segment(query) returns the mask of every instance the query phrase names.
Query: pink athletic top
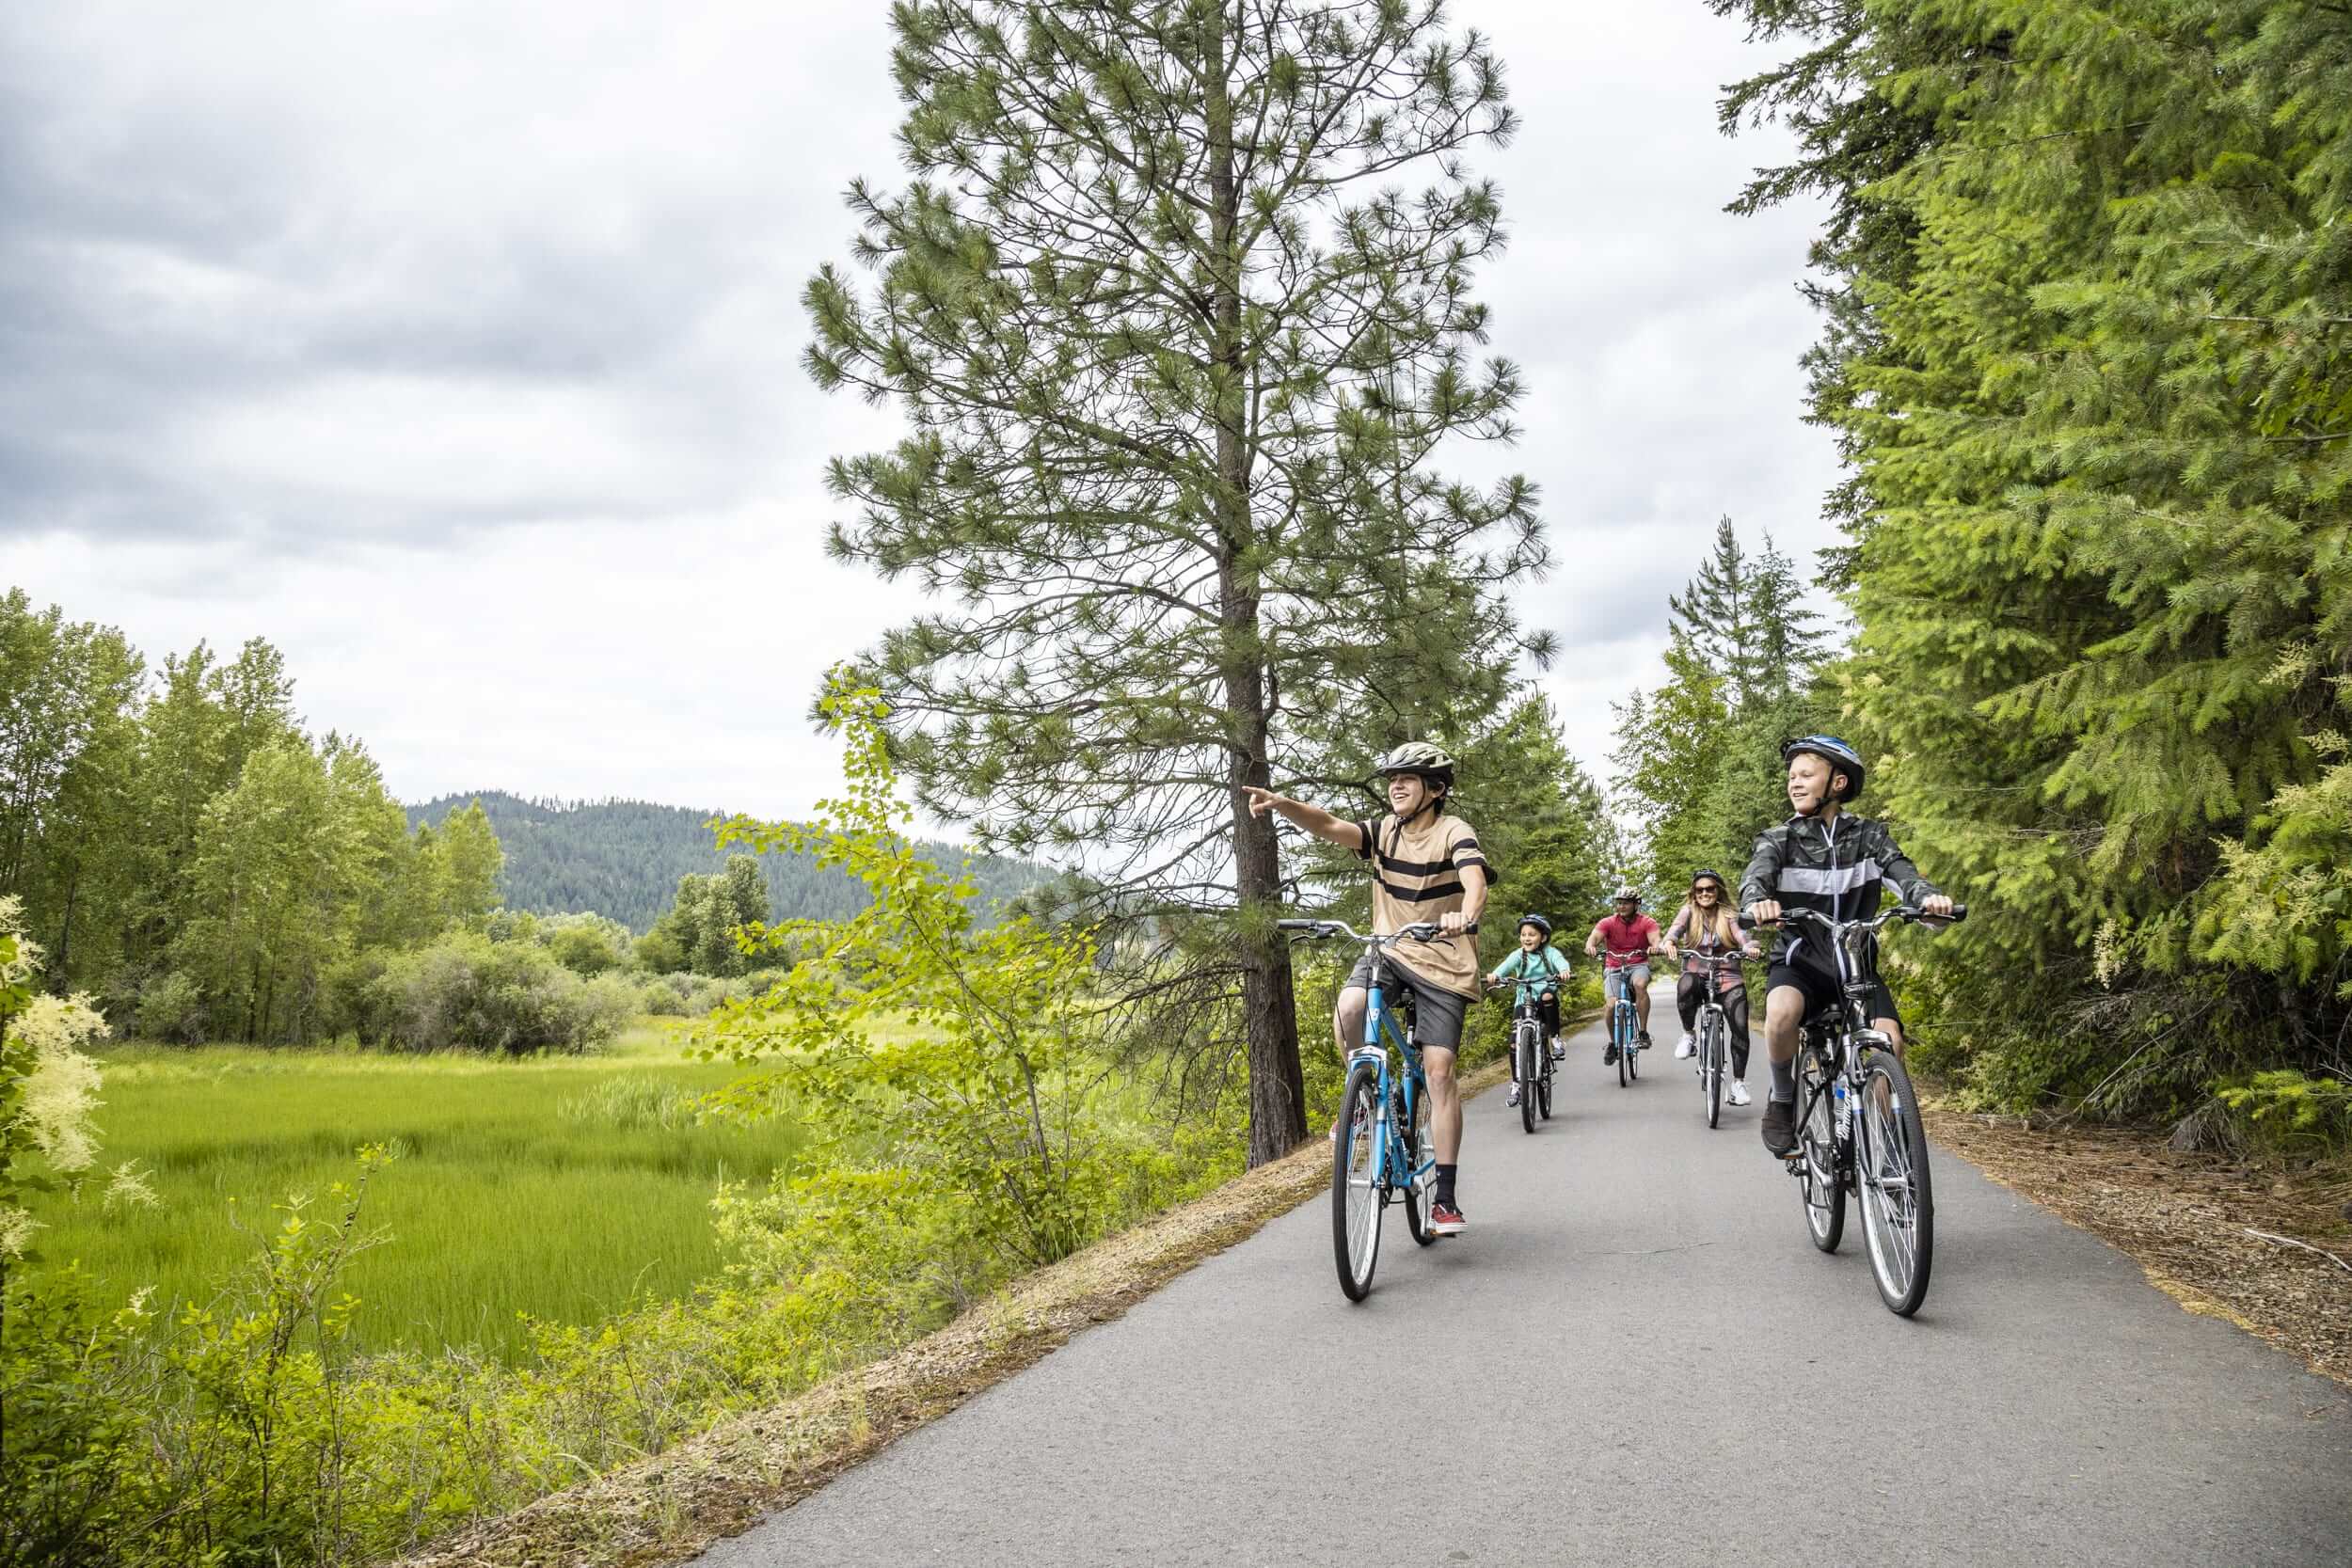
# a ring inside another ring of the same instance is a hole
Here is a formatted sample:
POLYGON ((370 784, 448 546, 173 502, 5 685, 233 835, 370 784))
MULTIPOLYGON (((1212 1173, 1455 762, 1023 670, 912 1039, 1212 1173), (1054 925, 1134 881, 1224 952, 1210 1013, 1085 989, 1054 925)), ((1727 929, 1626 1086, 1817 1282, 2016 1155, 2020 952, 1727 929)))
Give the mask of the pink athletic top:
POLYGON ((1658 939, 1660 928, 1655 920, 1647 914, 1638 914, 1631 923, 1622 922, 1614 913, 1597 922, 1595 929, 1604 950, 1604 967, 1608 970, 1617 970, 1630 963, 1646 963, 1648 948, 1658 939), (1640 953, 1641 958, 1629 959, 1618 958, 1619 953, 1640 953))

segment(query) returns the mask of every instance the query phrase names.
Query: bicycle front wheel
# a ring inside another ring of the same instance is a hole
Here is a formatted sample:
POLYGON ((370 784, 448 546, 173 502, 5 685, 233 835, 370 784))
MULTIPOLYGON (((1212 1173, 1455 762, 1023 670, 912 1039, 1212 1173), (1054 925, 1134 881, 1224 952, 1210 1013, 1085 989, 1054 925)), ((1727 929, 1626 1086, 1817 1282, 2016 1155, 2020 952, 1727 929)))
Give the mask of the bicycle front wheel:
POLYGON ((1532 1024, 1521 1024, 1517 1032, 1514 1046, 1516 1076, 1519 1088, 1519 1106, 1524 1132, 1531 1135, 1535 1132, 1538 1119, 1536 1102, 1538 1070, 1539 1033, 1532 1024))
POLYGON ((1381 1180, 1387 1118, 1378 1100, 1379 1074, 1377 1063, 1359 1060, 1351 1068, 1340 1105, 1332 1182, 1334 1252, 1342 1290, 1351 1301, 1361 1301, 1370 1290, 1377 1257, 1381 1213, 1381 1180))
POLYGON ((1826 1060, 1817 1053, 1807 1050, 1801 1069, 1798 1096, 1804 1118, 1800 1128, 1799 1176, 1809 1232, 1816 1247, 1826 1253, 1834 1253, 1841 1243, 1846 1215, 1846 1192, 1836 1150, 1834 1102, 1826 1060))
POLYGON ((1439 1239, 1429 1224, 1429 1211, 1435 1178, 1434 1170, 1422 1180, 1422 1164, 1434 1161, 1434 1146, 1430 1129, 1431 1099, 1424 1086, 1415 1099, 1414 1109, 1406 1135, 1406 1184, 1400 1195, 1409 1233, 1417 1244, 1426 1247, 1439 1239))
POLYGON ((1700 1059, 1708 1126, 1711 1129, 1719 1127, 1723 1091, 1723 1044, 1721 1022, 1710 1008, 1703 1022, 1700 1059))
POLYGON ((1856 1155, 1867 1246, 1877 1286, 1886 1307, 1899 1316, 1911 1317, 1925 1300, 1931 1266, 1933 1212, 1928 1145, 1913 1088, 1902 1062, 1890 1053, 1872 1051, 1862 1069, 1856 1155))

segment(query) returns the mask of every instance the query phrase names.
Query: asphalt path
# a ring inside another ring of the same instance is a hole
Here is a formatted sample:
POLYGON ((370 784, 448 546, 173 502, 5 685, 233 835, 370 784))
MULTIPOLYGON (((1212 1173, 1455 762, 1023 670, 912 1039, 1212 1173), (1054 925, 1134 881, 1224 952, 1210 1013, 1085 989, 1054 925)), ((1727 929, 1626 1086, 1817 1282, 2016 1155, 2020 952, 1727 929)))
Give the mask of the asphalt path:
POLYGON ((1690 1064, 1672 1061, 1664 1027, 1639 1085, 1620 1090, 1591 1029, 1572 1042, 1554 1120, 1530 1137, 1498 1088, 1468 1107, 1460 1192, 1470 1231, 1419 1250, 1391 1211, 1372 1296, 1351 1306, 1335 1282, 1327 1196, 1312 1202, 700 1560, 715 1568, 825 1564, 2352 1564, 2352 1395, 2226 1323, 2185 1313, 2117 1252, 1936 1151, 1936 1255, 1927 1305, 1908 1323, 1884 1311, 1872 1286, 1855 1209, 1837 1256, 1809 1244, 1795 1183, 1759 1147, 1753 1106, 1707 1130, 1690 1064))

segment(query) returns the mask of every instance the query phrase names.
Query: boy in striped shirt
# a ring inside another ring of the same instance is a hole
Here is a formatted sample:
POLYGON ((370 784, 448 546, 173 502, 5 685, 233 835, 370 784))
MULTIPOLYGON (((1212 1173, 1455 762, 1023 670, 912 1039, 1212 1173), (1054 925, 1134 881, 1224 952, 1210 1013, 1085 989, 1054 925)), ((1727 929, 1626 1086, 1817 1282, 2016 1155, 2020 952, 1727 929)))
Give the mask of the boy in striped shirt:
MULTIPOLYGON (((1492 879, 1473 830, 1445 810, 1454 775, 1454 760, 1430 742, 1407 742, 1384 757, 1375 773, 1386 780, 1391 814, 1376 820, 1351 821, 1269 790, 1246 788, 1252 815, 1276 812, 1315 836, 1351 850, 1366 862, 1373 879, 1372 921, 1375 933, 1392 934, 1409 925, 1433 922, 1441 929, 1433 940, 1400 942, 1386 949, 1392 974, 1412 992, 1416 1012, 1415 1037, 1429 1085, 1432 1133, 1437 1160, 1430 1227, 1438 1234, 1458 1234, 1466 1228, 1455 1191, 1462 1116, 1455 1065, 1467 1006, 1480 995, 1480 974, 1473 932, 1492 879)), ((1368 951, 1342 988, 1334 1016, 1335 1039, 1343 1054, 1362 1039, 1374 959, 1368 951)))

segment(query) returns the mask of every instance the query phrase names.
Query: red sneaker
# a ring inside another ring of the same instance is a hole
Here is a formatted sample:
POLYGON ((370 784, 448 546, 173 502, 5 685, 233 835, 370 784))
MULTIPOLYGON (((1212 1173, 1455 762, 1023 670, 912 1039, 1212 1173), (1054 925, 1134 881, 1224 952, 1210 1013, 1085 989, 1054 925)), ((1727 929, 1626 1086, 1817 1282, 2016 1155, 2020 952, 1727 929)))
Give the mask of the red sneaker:
POLYGON ((1429 1227, 1435 1235, 1456 1235, 1466 1230, 1466 1222, 1458 1208, 1442 1200, 1438 1200, 1433 1203, 1430 1212, 1429 1227))

